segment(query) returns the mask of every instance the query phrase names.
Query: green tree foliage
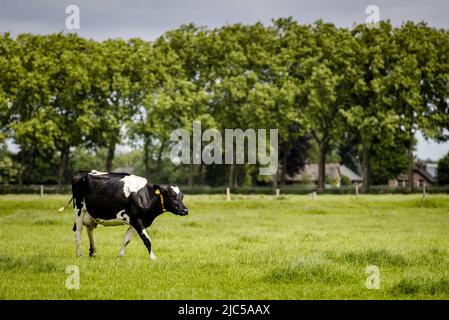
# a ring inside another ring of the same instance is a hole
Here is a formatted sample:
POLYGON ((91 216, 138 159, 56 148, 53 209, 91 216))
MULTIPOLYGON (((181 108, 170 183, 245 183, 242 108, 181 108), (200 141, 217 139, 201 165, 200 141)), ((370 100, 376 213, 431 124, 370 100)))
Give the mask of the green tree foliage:
MULTIPOLYGON (((396 45, 394 57, 395 61, 390 78, 390 88, 385 96, 390 102, 390 106, 399 115, 400 125, 408 144, 408 171, 409 181, 412 181, 414 162, 413 152, 415 143, 414 135, 417 130, 421 130, 425 137, 441 140, 447 139, 447 130, 449 126, 448 86, 449 68, 449 59, 448 55, 449 39, 447 31, 430 28, 424 23, 417 23, 408 22, 395 30, 394 39, 396 45)), ((413 190, 413 184, 408 184, 409 191, 413 190)))
POLYGON ((274 184, 286 182, 286 177, 301 169, 306 163, 315 161, 319 163, 318 190, 324 189, 326 161, 340 161, 363 175, 363 187, 368 188, 371 183, 384 183, 407 168, 410 175, 414 162, 415 134, 419 129, 426 138, 442 141, 449 139, 449 31, 432 28, 423 23, 406 23, 395 28, 388 22, 381 22, 378 29, 369 29, 360 24, 349 30, 319 21, 309 25, 301 25, 291 18, 274 20, 269 26, 257 23, 251 25, 231 24, 213 29, 188 24, 167 32, 154 41, 112 39, 101 42, 84 39, 74 34, 61 33, 48 35, 21 34, 14 38, 6 33, 0 35, 0 182, 20 184, 42 182, 66 184, 73 170, 95 168, 101 170, 132 166, 137 173, 158 181, 177 181, 191 185, 204 182, 210 185, 274 184), (226 128, 277 128, 279 132, 279 171, 272 177, 260 177, 256 165, 206 165, 176 166, 168 159, 171 131, 180 128, 191 129, 194 120, 201 120, 202 129, 216 128, 223 132, 226 128), (126 143, 139 149, 126 153, 116 151, 117 145, 126 143), (18 150, 7 150, 6 145, 16 145, 18 150))
POLYGON ((353 34, 358 43, 356 48, 357 54, 355 67, 358 76, 354 84, 352 105, 346 110, 340 110, 350 127, 353 127, 361 143, 362 149, 362 163, 363 189, 367 189, 371 181, 371 160, 374 147, 379 145, 386 146, 393 145, 395 140, 395 130, 397 127, 398 117, 394 110, 386 105, 384 98, 386 80, 390 75, 390 70, 392 69, 391 52, 394 48, 392 37, 392 29, 389 23, 381 22, 379 28, 368 28, 364 25, 359 25, 353 30, 353 34))
POLYGON ((107 147, 104 169, 111 172, 112 168, 116 145, 121 142, 121 130, 124 126, 131 118, 136 110, 132 98, 133 88, 131 82, 132 70, 129 59, 134 58, 132 51, 132 46, 120 39, 107 40, 99 44, 92 44, 93 51, 89 69, 92 87, 91 88, 95 113, 95 125, 92 127, 90 141, 96 147, 107 147))
POLYGON ((380 143, 379 145, 374 145, 371 154, 371 168, 370 168, 372 179, 372 183, 376 185, 386 185, 390 179, 394 179, 400 174, 406 172, 408 166, 407 149, 407 143, 398 141, 395 145, 386 146, 380 143))
POLYGON ((48 36, 43 43, 41 49, 43 54, 45 53, 50 62, 50 69, 47 73, 49 77, 48 82, 48 88, 50 95, 48 106, 39 109, 45 113, 45 118, 54 130, 52 142, 59 153, 58 183, 61 188, 67 178, 67 170, 71 148, 82 144, 90 134, 95 122, 95 107, 94 100, 91 94, 91 85, 89 68, 93 66, 91 62, 93 58, 93 43, 74 34, 65 35, 61 33, 48 36))
POLYGON ((302 63, 302 67, 307 70, 307 76, 302 87, 302 95, 301 104, 302 110, 309 122, 311 133, 318 144, 319 149, 318 180, 318 191, 324 190, 326 157, 331 140, 335 139, 343 129, 341 113, 350 106, 354 80, 358 75, 355 66, 356 42, 347 29, 339 29, 332 25, 319 21, 313 25, 314 55, 302 63))
POLYGON ((17 176, 17 172, 18 170, 17 166, 14 162, 14 160, 12 156, 8 151, 6 146, 4 143, 0 143, 0 184, 8 184, 17 182, 16 180, 17 176))
POLYGON ((48 111, 52 98, 49 86, 52 68, 54 62, 49 56, 44 54, 43 45, 48 38, 41 36, 36 36, 29 34, 20 34, 13 43, 7 39, 3 39, 8 41, 9 52, 6 56, 7 62, 6 70, 3 74, 2 85, 7 96, 7 112, 6 117, 8 124, 7 129, 19 148, 18 173, 17 180, 20 186, 30 173, 30 169, 38 162, 42 161, 48 153, 53 153, 56 147, 55 142, 57 135, 56 124, 48 116, 48 111))

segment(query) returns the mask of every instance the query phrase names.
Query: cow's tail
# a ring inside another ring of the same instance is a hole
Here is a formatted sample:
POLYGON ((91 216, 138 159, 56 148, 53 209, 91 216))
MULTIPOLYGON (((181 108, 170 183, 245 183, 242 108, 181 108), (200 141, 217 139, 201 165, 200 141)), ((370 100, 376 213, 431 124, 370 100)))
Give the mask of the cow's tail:
POLYGON ((61 212, 64 211, 69 205, 73 200, 74 204, 78 207, 81 207, 83 199, 84 199, 84 195, 86 188, 86 184, 88 173, 87 171, 78 171, 73 175, 72 180, 72 196, 71 198, 66 205, 67 206, 62 207, 57 211, 61 212))
POLYGON ((58 209, 58 212, 63 212, 69 205, 72 201, 73 199, 73 194, 71 198, 66 205, 58 209))

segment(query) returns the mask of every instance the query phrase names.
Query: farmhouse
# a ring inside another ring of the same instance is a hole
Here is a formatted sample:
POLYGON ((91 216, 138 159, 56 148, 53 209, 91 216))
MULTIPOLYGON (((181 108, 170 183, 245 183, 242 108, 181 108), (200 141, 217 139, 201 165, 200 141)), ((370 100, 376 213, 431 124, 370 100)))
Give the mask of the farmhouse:
MULTIPOLYGON (((428 186, 435 185, 436 181, 436 175, 437 173, 435 164, 428 164, 424 162, 418 162, 414 165, 413 172, 413 185, 416 187, 423 187, 424 183, 428 186)), ((388 185, 391 187, 406 187, 408 184, 408 176, 406 173, 402 173, 394 179, 388 180, 388 185)))
MULTIPOLYGON (((362 177, 356 173, 346 166, 338 163, 328 163, 325 170, 326 172, 326 176, 331 178, 332 182, 333 180, 338 188, 341 184, 342 177, 346 177, 350 180, 351 184, 357 184, 362 182, 362 177)), ((287 175, 286 180, 287 184, 295 184, 308 182, 312 182, 317 184, 318 180, 318 164, 307 164, 303 171, 299 172, 293 176, 287 175)))

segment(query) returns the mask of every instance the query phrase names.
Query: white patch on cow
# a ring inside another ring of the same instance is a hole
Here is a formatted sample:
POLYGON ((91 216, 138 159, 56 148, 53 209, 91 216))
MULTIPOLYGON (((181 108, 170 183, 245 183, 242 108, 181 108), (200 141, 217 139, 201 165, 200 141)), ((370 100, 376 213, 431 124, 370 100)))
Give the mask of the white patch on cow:
POLYGON ((177 194, 179 194, 180 190, 178 186, 170 186, 173 191, 177 194))
POLYGON ((155 260, 157 260, 157 258, 153 252, 152 250, 150 254, 150 259, 155 260))
POLYGON ((146 186, 147 182, 145 178, 133 175, 128 175, 130 176, 126 176, 119 181, 121 181, 125 182, 124 183, 123 191, 127 199, 132 192, 137 192, 146 186))
MULTIPOLYGON (((143 229, 142 233, 150 242, 150 243, 152 242, 151 239, 145 229, 143 229)), ((157 260, 157 258, 154 253, 151 247, 150 258, 150 259, 155 260, 157 260)))
POLYGON ((106 172, 100 172, 96 170, 93 170, 89 173, 92 175, 104 175, 109 173, 106 172))
POLYGON ((94 220, 91 216, 87 211, 86 209, 85 211, 83 223, 85 226, 89 226, 94 225, 94 220))
MULTIPOLYGON (((76 253, 77 257, 80 257, 82 253, 81 250, 81 239, 83 224, 84 216, 86 212, 84 208, 84 204, 83 202, 81 208, 77 208, 75 204, 75 206, 74 210, 75 230, 76 253)), ((76 201, 76 199, 73 200, 76 201)))
POLYGON ((151 239, 145 229, 143 229, 142 233, 151 243, 151 239))
POLYGON ((131 226, 130 226, 127 231, 125 235, 124 240, 119 253, 119 256, 124 256, 125 254, 125 250, 127 245, 128 245, 132 238, 135 233, 135 229, 131 226))
POLYGON ((130 220, 129 216, 126 214, 124 210, 123 210, 119 212, 118 212, 116 216, 117 221, 118 220, 121 220, 123 223, 128 224, 129 224, 130 220))
POLYGON ((129 225, 130 219, 128 215, 126 214, 124 210, 122 210, 116 214, 116 218, 114 219, 107 219, 109 220, 97 218, 93 218, 93 222, 104 226, 116 226, 125 224, 129 225))

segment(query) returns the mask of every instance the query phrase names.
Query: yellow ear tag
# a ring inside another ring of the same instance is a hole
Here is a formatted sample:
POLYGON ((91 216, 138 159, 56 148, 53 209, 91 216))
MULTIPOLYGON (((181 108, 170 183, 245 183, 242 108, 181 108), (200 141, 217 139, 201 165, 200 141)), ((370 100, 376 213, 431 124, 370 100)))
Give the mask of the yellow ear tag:
POLYGON ((160 190, 158 188, 155 192, 156 195, 159 195, 160 194, 160 190))

